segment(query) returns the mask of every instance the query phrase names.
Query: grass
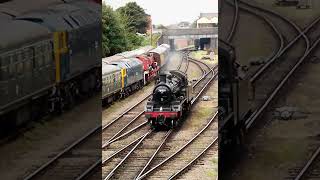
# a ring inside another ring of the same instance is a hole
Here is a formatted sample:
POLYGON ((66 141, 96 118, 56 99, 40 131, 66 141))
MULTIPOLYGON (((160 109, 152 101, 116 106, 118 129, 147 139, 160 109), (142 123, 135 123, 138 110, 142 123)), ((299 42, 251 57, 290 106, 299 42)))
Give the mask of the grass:
POLYGON ((217 176, 218 174, 218 158, 216 155, 215 158, 214 156, 212 160, 211 163, 212 161, 212 166, 213 166, 212 170, 208 171, 207 174, 208 177, 212 177, 213 178, 217 176))
POLYGON ((191 57, 197 59, 201 59, 203 56, 208 55, 207 51, 195 51, 191 53, 191 57))
MULTIPOLYGON (((193 112, 192 118, 194 119, 201 120, 206 120, 207 118, 212 116, 214 111, 212 107, 197 107, 197 110, 193 112)), ((196 125, 200 122, 196 121, 191 121, 192 124, 190 125, 196 125)))

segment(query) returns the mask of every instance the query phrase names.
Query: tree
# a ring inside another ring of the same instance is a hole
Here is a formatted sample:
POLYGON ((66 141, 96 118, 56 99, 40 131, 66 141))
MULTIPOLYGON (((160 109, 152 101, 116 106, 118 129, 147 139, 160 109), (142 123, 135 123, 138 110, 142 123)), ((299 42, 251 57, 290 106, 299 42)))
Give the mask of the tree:
POLYGON ((139 6, 136 2, 129 2, 124 6, 117 9, 117 11, 120 14, 122 19, 126 19, 129 30, 134 33, 138 32, 141 33, 145 34, 149 23, 148 16, 148 14, 146 14, 143 8, 139 6))
POLYGON ((157 26, 157 29, 166 29, 168 28, 161 24, 157 26))
POLYGON ((108 56, 109 56, 125 51, 127 48, 127 43, 125 29, 120 20, 118 16, 109 5, 103 5, 102 8, 102 39, 103 57, 108 56))

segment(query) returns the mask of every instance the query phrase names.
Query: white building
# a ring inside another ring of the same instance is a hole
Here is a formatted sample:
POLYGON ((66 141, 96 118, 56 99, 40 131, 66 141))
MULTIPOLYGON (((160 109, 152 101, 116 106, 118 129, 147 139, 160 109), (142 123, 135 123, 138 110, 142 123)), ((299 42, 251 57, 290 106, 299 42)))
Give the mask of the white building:
POLYGON ((217 26, 218 24, 218 13, 200 13, 200 16, 198 20, 197 21, 197 28, 212 27, 217 26))

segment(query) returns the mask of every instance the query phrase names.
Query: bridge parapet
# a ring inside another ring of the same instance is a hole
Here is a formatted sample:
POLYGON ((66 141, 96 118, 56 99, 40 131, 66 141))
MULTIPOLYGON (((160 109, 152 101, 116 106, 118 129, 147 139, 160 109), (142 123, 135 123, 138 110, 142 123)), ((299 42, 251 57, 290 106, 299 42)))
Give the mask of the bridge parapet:
POLYGON ((179 29, 167 29, 162 32, 162 35, 165 36, 180 36, 197 35, 217 35, 218 33, 218 27, 214 27, 210 28, 197 28, 179 29))

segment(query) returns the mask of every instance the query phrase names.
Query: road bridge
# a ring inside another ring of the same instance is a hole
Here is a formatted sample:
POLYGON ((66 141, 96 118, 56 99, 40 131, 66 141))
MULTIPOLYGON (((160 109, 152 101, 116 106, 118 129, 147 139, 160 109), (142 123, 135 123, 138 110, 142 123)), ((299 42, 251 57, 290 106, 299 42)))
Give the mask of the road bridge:
POLYGON ((218 47, 218 27, 211 27, 209 28, 191 28, 171 29, 167 29, 162 31, 162 36, 159 41, 159 43, 163 43, 170 44, 172 47, 174 44, 174 40, 177 39, 191 39, 195 41, 195 45, 199 43, 201 47, 202 46, 201 42, 207 43, 209 46, 209 48, 213 49, 218 47))

